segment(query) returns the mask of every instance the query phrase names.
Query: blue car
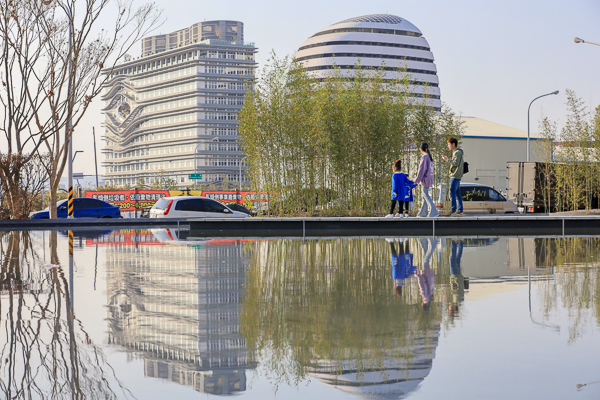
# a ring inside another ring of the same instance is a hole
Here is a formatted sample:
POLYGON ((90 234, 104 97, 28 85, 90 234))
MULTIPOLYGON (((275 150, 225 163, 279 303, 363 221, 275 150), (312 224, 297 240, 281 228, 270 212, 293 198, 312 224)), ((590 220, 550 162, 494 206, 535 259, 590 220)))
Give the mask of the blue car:
MULTIPOLYGON (((76 198, 72 200, 74 204, 73 212, 74 218, 122 218, 120 212, 120 207, 112 205, 106 202, 100 200, 89 198, 76 198)), ((58 202, 57 205, 57 218, 67 218, 68 214, 68 200, 65 199, 58 202)), ((49 212, 48 208, 44 210, 30 214, 30 219, 49 219, 49 212)))

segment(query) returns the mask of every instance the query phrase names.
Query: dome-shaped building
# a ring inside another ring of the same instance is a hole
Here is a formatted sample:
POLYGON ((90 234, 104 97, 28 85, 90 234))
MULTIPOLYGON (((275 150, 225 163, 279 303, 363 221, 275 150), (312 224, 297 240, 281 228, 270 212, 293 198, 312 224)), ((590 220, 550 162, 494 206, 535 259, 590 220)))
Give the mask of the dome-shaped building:
POLYGON ((362 68, 378 68, 385 62, 386 75, 390 78, 395 77, 399 68, 405 69, 401 76, 409 74, 412 84, 412 96, 419 102, 426 97, 426 102, 439 112, 441 106, 439 82, 433 56, 428 43, 418 28, 408 21, 395 15, 385 14, 372 14, 348 19, 324 28, 306 40, 295 54, 295 58, 302 63, 312 73, 319 77, 325 77, 334 64, 346 73, 351 73, 359 59, 362 68))

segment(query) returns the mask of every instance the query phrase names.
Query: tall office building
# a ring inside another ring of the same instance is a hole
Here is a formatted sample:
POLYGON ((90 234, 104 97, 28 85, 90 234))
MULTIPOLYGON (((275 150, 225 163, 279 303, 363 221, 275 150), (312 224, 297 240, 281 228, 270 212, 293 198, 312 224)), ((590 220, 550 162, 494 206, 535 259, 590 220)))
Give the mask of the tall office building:
POLYGON ((105 102, 105 146, 103 150, 105 155, 106 183, 112 185, 135 185, 140 179, 147 185, 167 179, 175 180, 179 189, 195 183, 187 176, 195 172, 204 174, 199 183, 220 183, 226 178, 232 181, 245 180, 245 169, 240 164, 243 157, 239 144, 237 116, 243 104, 246 89, 253 86, 256 65, 255 60, 256 48, 253 43, 243 43, 243 23, 236 21, 206 21, 173 33, 149 37, 142 40, 142 56, 122 63, 109 73, 102 98, 105 102))
POLYGON ((427 41, 417 27, 405 19, 389 14, 376 14, 351 18, 329 26, 319 31, 305 41, 294 56, 310 72, 320 78, 327 76, 335 64, 344 74, 351 75, 359 59, 362 68, 367 70, 383 67, 387 78, 401 78, 408 75, 411 82, 411 96, 415 103, 420 104, 424 101, 436 110, 441 110, 439 81, 433 55, 427 41))

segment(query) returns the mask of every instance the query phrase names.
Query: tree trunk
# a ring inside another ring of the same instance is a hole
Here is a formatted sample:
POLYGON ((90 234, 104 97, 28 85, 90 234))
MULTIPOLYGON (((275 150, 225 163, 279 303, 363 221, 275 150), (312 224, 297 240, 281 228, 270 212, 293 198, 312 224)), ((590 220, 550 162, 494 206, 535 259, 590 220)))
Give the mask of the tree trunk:
POLYGON ((56 185, 52 185, 49 195, 48 207, 49 209, 49 219, 56 219, 57 217, 57 190, 56 185))

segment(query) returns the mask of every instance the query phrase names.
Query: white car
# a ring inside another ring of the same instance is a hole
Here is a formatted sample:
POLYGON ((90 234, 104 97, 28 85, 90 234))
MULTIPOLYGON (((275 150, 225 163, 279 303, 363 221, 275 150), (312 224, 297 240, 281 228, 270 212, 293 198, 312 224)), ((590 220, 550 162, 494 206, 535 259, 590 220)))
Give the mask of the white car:
POLYGON ((486 185, 474 183, 466 183, 460 182, 461 195, 463 202, 463 210, 465 214, 519 214, 518 207, 512 201, 508 200, 494 188, 486 185))
POLYGON ((178 196, 176 197, 165 197, 157 201, 151 209, 149 215, 150 218, 244 218, 250 216, 242 212, 234 211, 219 202, 209 198, 197 196, 178 196))

